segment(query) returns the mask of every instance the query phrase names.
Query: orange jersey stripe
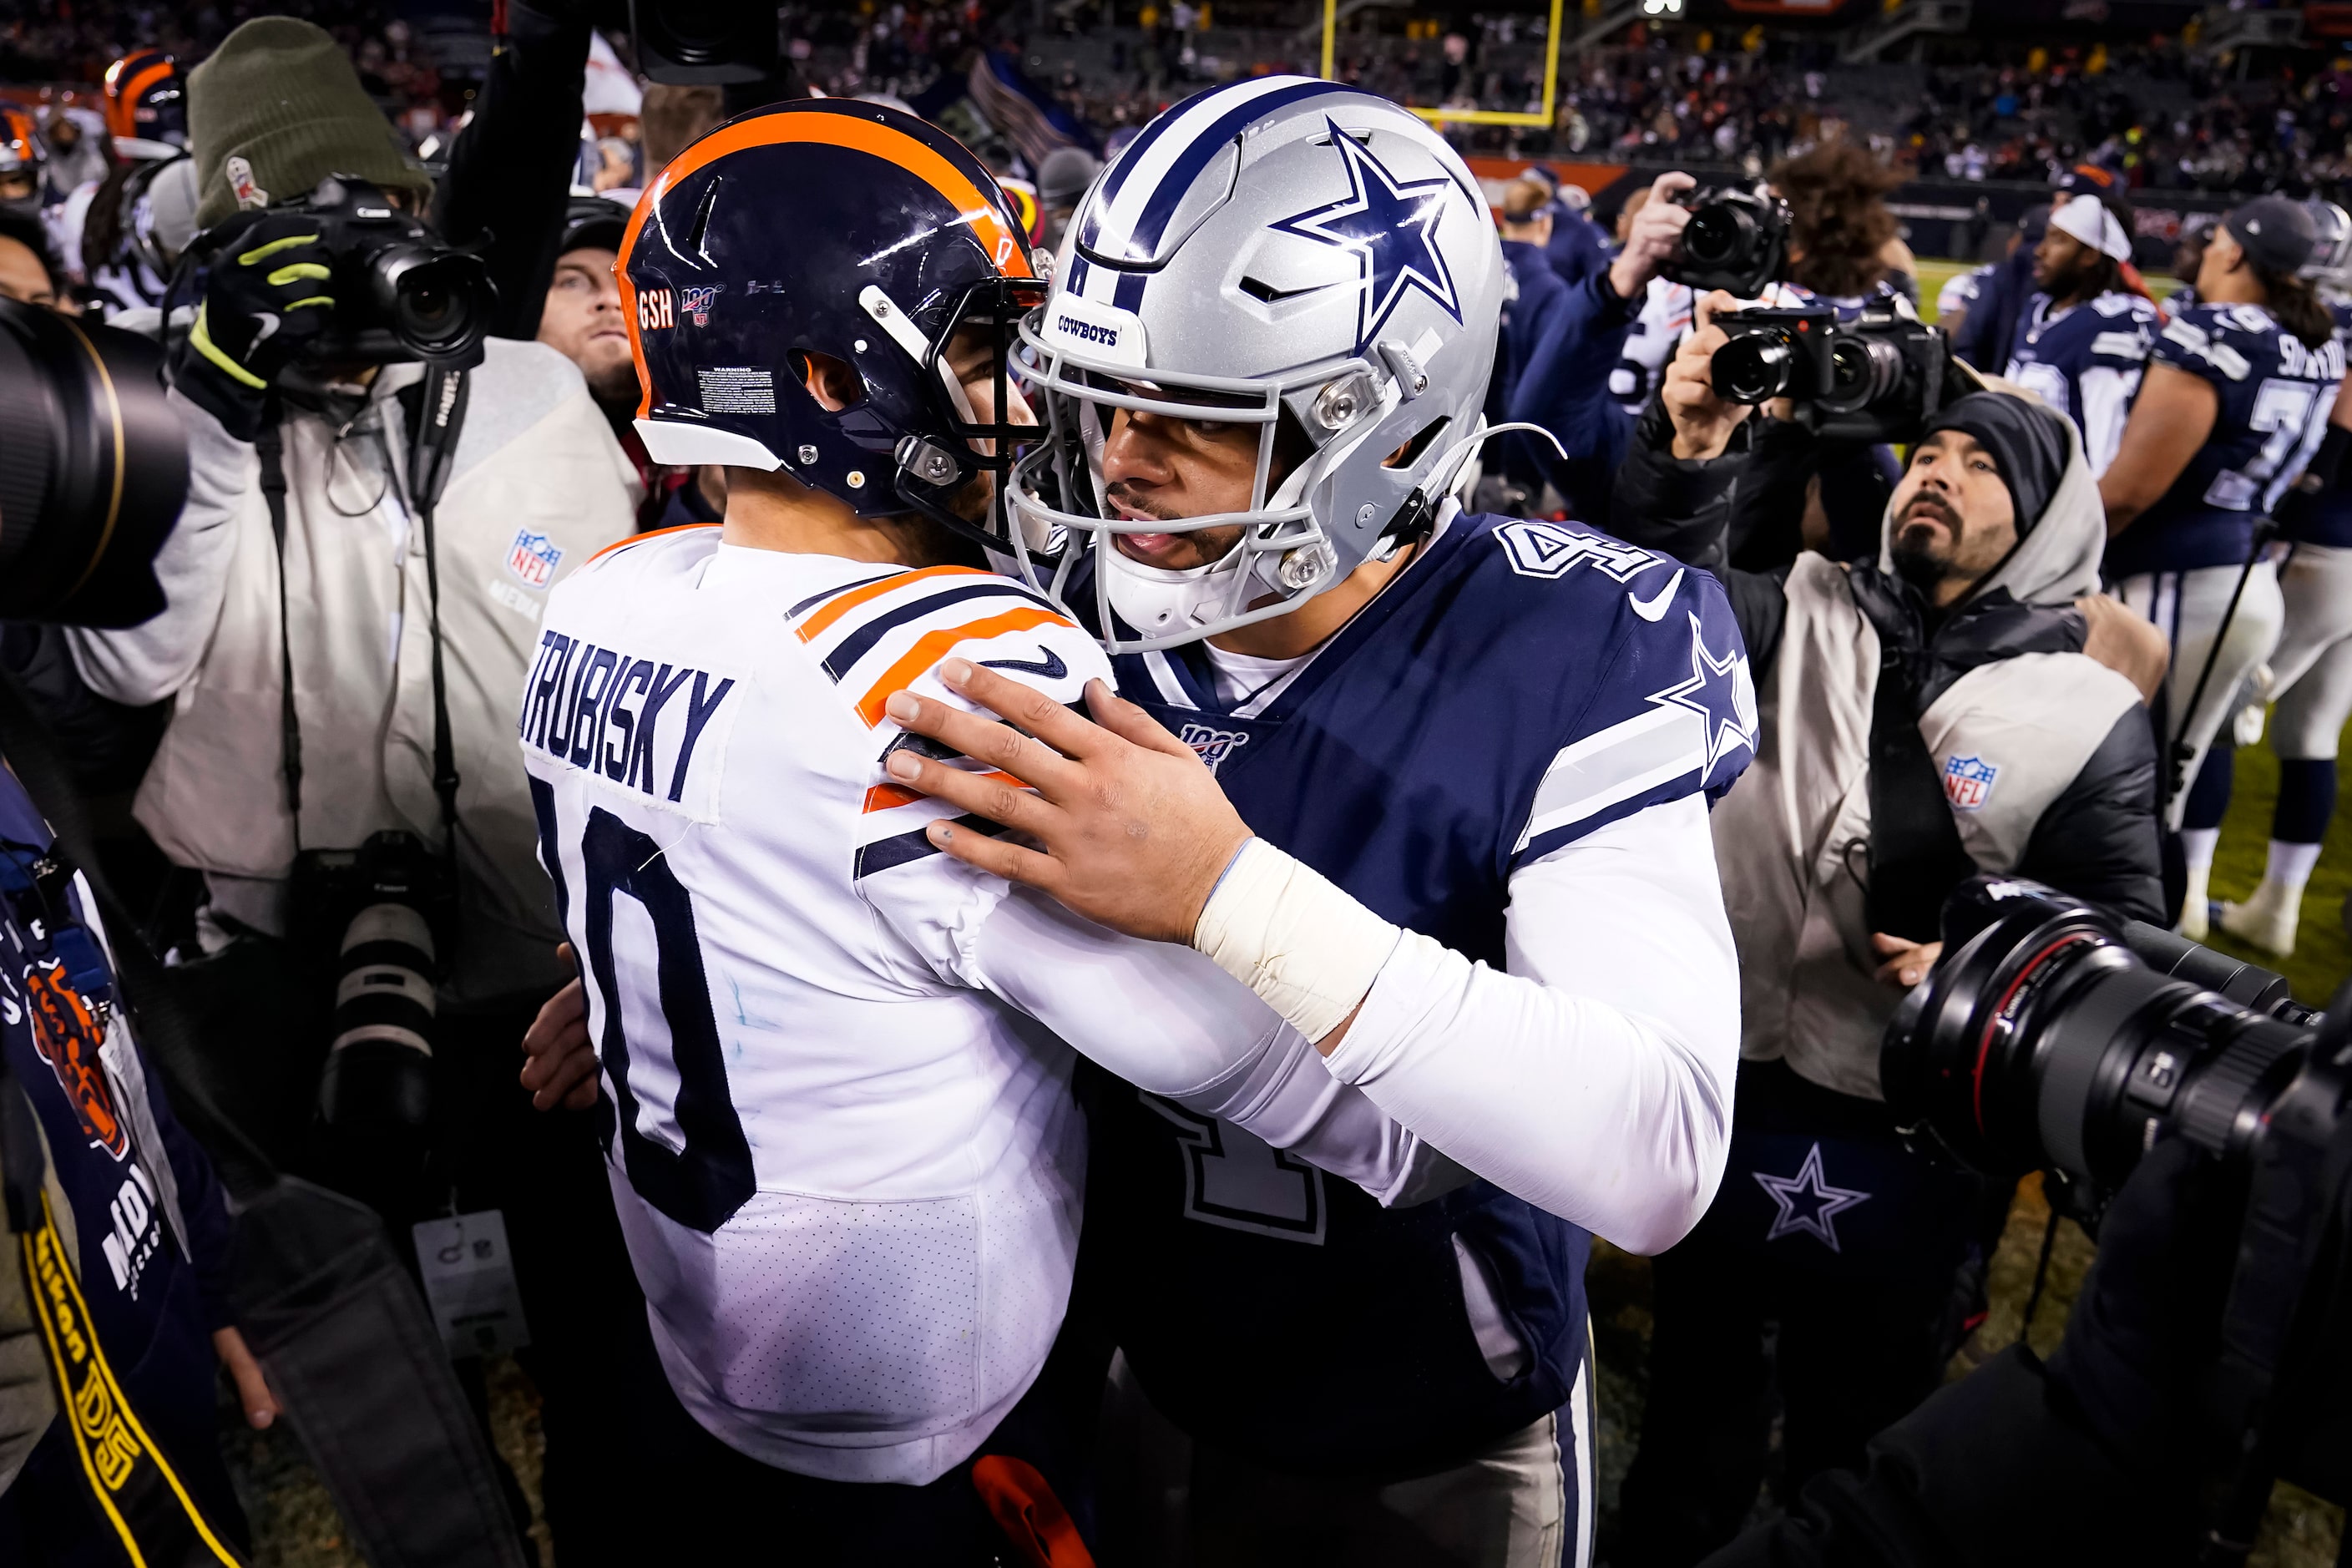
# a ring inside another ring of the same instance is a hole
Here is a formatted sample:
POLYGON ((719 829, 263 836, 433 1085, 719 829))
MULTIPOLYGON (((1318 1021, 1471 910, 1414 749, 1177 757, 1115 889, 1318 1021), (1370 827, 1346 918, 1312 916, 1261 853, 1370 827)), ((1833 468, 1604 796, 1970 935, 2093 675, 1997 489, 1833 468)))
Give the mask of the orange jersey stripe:
POLYGON ((910 571, 856 586, 830 600, 812 613, 797 630, 797 636, 804 644, 820 635, 850 610, 914 582, 955 575, 992 575, 980 569, 950 564, 910 571))
POLYGON ((691 529, 721 527, 717 523, 688 523, 647 531, 624 539, 603 548, 590 557, 588 563, 593 563, 606 555, 632 544, 658 536, 691 529))
POLYGON ((981 640, 1046 624, 1074 626, 1066 617, 1034 606, 1024 606, 960 626, 935 630, 921 637, 857 702, 857 711, 870 729, 883 718, 883 706, 891 695, 916 680, 950 649, 961 642, 981 640))
MULTIPOLYGON (((931 798, 919 791, 896 784, 882 784, 870 787, 864 798, 862 812, 866 814, 891 809, 931 798)), ((971 776, 1007 784, 1017 789, 1031 788, 1025 782, 1002 771, 987 771, 971 776)))

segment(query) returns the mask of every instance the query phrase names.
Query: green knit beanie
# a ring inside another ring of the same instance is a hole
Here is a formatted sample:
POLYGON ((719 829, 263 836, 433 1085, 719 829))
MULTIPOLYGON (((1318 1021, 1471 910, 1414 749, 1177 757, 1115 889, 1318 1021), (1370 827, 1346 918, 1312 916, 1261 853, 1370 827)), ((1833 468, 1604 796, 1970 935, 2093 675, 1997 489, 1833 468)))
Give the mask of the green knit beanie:
POLYGON ((329 174, 347 174, 414 194, 420 206, 432 195, 432 180, 365 92, 350 60, 328 33, 311 22, 286 16, 261 16, 244 22, 188 77, 186 102, 191 150, 201 182, 197 228, 209 229, 241 210, 299 200, 329 174))

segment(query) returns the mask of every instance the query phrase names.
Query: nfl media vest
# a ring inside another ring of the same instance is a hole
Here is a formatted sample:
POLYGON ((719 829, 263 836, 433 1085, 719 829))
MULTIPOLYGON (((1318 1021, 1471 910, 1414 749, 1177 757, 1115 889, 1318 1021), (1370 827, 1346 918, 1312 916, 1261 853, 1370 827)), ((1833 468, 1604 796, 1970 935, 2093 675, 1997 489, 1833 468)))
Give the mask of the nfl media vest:
MULTIPOLYGON (((546 345, 491 339, 471 382, 450 476, 435 514, 448 702, 457 773, 463 930, 453 984, 460 995, 483 1000, 568 978, 552 955, 558 934, 514 728, 549 587, 634 528, 635 475, 575 366, 546 345)), ((184 517, 156 561, 172 607, 138 628, 68 633, 82 677, 104 696, 137 705, 176 697, 174 715, 137 796, 134 815, 174 863, 205 870, 216 908, 273 932, 296 846, 281 771, 279 561, 254 450, 175 392, 173 401, 188 428, 192 483, 184 517)), ((284 418, 286 603, 304 766, 301 847, 351 848, 379 829, 404 827, 436 844, 428 599, 421 532, 404 496, 407 411, 399 394, 421 378, 420 365, 385 366, 359 408, 333 420, 289 405, 284 418)))

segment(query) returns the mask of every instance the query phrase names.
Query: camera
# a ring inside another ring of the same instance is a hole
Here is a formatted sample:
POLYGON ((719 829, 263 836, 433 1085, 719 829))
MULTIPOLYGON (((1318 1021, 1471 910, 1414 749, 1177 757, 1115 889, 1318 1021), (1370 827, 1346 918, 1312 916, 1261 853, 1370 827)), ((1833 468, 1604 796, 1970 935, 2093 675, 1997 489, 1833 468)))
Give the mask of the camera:
POLYGON ((2106 1201, 2159 1138, 2179 1137, 2213 1158, 2246 1195, 2214 1363, 2203 1378, 2208 1418, 2240 1463, 2263 1466, 2259 1492, 2278 1474, 2336 1501, 2352 1490, 2352 1371, 2343 1362, 2352 1241, 2352 1004, 2319 1015, 2292 998, 2282 977, 2022 879, 1979 877, 1963 883, 1943 910, 1944 959, 1906 997, 1884 1035, 1880 1065, 1887 1108, 1910 1140, 2007 1180, 2040 1167, 2053 1173, 2052 1204, 2094 1226, 2106 1201))
POLYGON ((0 298, 0 619, 57 622, 103 627, 132 626, 160 612, 165 603, 151 562, 179 514, 188 484, 184 438, 158 379, 161 353, 145 339, 44 310, 0 298))
POLYGON ((1780 277, 1786 259, 1790 215, 1786 204, 1775 195, 1732 188, 1706 188, 1689 193, 1680 201, 1692 214, 1683 231, 1680 258, 1664 275, 1702 293, 1720 289, 1743 297, 1754 297, 1780 277))
MULTIPOLYGON (((308 350, 310 356, 323 363, 373 363, 426 360, 462 369, 479 363, 497 305, 497 290, 480 257, 443 243, 419 218, 397 208, 378 187, 366 181, 331 175, 291 209, 318 219, 334 274, 331 287, 337 304, 332 321, 308 350)), ((216 254, 222 242, 216 239, 205 249, 216 254)), ((233 237, 234 227, 215 232, 233 237)))
POLYGON ((1822 306, 1746 310, 1715 317, 1730 340, 1711 359, 1712 382, 1718 397, 1748 405, 1785 397, 1796 405, 1795 418, 1821 436, 1873 442, 1915 441, 1948 395, 1949 356, 1941 330, 1919 321, 1897 302, 1872 303, 1850 322, 1840 322, 1836 310, 1822 306))
POLYGON ((373 835, 356 850, 307 850, 297 858, 291 877, 289 931, 333 944, 316 955, 335 983, 331 1040, 320 1086, 320 1111, 330 1131, 366 1146, 421 1153, 431 1118, 431 1064, 435 1047, 438 956, 455 910, 455 883, 447 864, 412 833, 388 830, 373 835))

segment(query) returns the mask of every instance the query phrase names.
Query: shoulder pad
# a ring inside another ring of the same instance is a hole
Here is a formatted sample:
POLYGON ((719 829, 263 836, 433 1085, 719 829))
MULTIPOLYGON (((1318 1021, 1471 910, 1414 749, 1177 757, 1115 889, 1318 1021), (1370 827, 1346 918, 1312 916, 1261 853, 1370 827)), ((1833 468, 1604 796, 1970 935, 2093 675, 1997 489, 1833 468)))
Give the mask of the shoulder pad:
MULTIPOLYGON (((1072 701, 1089 678, 1109 679, 1108 662, 1100 648, 1058 605, 1011 578, 973 568, 944 566, 897 572, 836 589, 789 608, 787 621, 869 730, 885 722, 884 705, 893 694, 929 676, 943 659, 959 654, 1055 695, 1057 700, 1072 701)), ((961 703, 934 680, 932 695, 961 703)))

